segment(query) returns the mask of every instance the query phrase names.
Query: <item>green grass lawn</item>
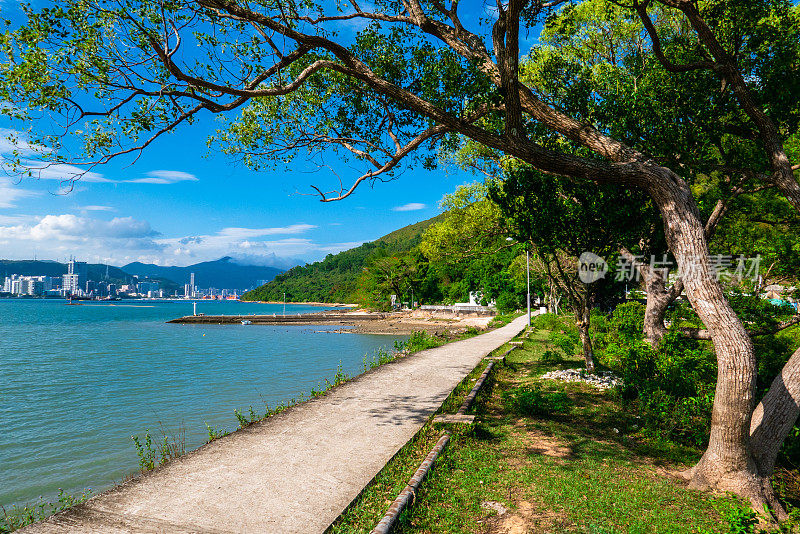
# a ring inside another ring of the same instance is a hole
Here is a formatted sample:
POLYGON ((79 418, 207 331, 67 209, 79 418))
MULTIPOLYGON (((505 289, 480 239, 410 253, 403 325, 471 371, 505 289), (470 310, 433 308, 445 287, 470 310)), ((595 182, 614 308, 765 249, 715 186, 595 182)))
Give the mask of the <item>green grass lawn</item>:
MULTIPOLYGON (((403 513, 395 532, 474 532, 635 533, 750 532, 751 512, 735 497, 706 494, 688 490, 674 474, 698 459, 701 451, 647 440, 638 435, 636 417, 626 412, 613 393, 582 384, 542 381, 540 388, 544 396, 563 391, 569 397, 564 413, 526 416, 512 407, 507 391, 536 384, 540 375, 551 369, 580 367, 580 358, 546 365, 539 360, 546 347, 547 330, 535 330, 521 349, 511 352, 503 365, 498 365, 475 403, 476 425, 451 427, 452 440, 420 488, 412 506, 403 513)), ((388 465, 331 528, 330 532, 369 532, 444 430, 429 423, 388 465)), ((443 413, 453 413, 482 370, 482 365, 468 377, 445 404, 443 413)))

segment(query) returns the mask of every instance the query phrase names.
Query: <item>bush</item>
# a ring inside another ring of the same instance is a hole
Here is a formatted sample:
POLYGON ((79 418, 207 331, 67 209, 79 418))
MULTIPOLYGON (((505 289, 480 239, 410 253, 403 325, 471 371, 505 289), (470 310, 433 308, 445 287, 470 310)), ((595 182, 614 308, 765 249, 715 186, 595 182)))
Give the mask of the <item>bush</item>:
POLYGON ((412 353, 440 346, 445 342, 443 340, 425 331, 414 331, 405 342, 397 341, 394 344, 395 349, 399 352, 405 351, 412 353))
POLYGON ((556 351, 546 350, 540 358, 540 362, 546 364, 558 364, 564 362, 564 359, 561 354, 556 351))
POLYGON ((564 326, 563 321, 557 314, 547 313, 533 317, 532 318, 532 328, 536 329, 553 330, 558 330, 563 329, 564 326))
POLYGON ((716 358, 710 343, 684 338, 676 329, 685 310, 677 310, 673 319, 673 327, 658 347, 653 347, 643 340, 642 327, 645 307, 637 301, 620 305, 602 326, 604 330, 596 336, 598 360, 623 379, 622 396, 640 416, 646 433, 693 446, 703 445, 708 437, 716 380, 716 358))
POLYGON ((509 292, 502 292, 496 299, 496 307, 501 314, 506 314, 514 311, 523 308, 524 302, 517 294, 509 292))
POLYGON ((575 353, 577 341, 563 331, 552 331, 549 337, 549 342, 557 348, 561 350, 564 355, 569 356, 574 355, 575 353))
POLYGON ((504 401, 508 407, 520 414, 531 416, 543 416, 568 412, 571 407, 571 401, 567 394, 563 392, 553 392, 543 391, 539 384, 535 384, 531 386, 522 386, 503 393, 504 401))

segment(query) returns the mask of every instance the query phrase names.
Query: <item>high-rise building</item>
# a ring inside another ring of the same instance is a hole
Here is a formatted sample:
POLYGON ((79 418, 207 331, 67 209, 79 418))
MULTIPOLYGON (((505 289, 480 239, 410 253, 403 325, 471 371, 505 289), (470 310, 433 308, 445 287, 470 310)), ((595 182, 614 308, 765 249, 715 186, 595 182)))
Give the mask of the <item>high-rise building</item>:
POLYGON ((190 279, 189 283, 184 285, 184 296, 188 298, 192 298, 196 296, 197 292, 197 289, 195 285, 195 273, 191 272, 190 275, 190 279))
POLYGON ((87 289, 86 285, 88 276, 88 267, 86 262, 78 262, 71 258, 67 265, 68 270, 67 274, 63 275, 63 289, 67 294, 76 295, 83 294, 87 289))

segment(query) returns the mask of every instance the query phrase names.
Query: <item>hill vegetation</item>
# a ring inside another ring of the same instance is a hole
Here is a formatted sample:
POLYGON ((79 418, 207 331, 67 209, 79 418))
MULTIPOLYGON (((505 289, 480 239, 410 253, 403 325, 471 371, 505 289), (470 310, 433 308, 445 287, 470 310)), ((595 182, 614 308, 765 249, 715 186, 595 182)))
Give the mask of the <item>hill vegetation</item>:
POLYGON ((295 267, 277 276, 270 282, 243 295, 241 300, 256 301, 282 301, 285 292, 287 302, 363 302, 363 296, 359 294, 359 279, 365 269, 382 259, 407 255, 419 245, 424 231, 443 217, 439 216, 404 227, 371 242, 365 243, 355 248, 335 254, 330 254, 322 261, 295 267))

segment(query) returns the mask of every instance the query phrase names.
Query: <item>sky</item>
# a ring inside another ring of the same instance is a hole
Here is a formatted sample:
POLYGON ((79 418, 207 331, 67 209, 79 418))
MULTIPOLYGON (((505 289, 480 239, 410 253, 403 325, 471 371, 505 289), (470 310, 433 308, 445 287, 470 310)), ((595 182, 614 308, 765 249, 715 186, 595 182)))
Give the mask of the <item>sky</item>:
POLYGON ((295 159, 289 172, 253 172, 222 155, 210 153, 206 146, 202 129, 184 129, 157 142, 133 165, 108 164, 79 179, 69 191, 64 190, 63 179, 71 169, 50 169, 40 177, 18 179, 0 174, 0 258, 65 260, 72 256, 84 261, 123 265, 133 261, 183 266, 230 256, 245 264, 271 265, 283 268, 310 261, 372 241, 396 229, 437 215, 440 197, 477 177, 449 166, 435 171, 410 170, 390 182, 361 185, 355 194, 343 201, 323 203, 311 194, 310 185, 335 186, 340 175, 344 181, 358 174, 339 161, 326 161, 337 173, 295 159))
MULTIPOLYGON (((460 185, 478 178, 454 167, 441 167, 434 171, 408 170, 389 183, 362 184, 354 195, 340 202, 322 203, 311 194, 311 184, 322 188, 336 186, 340 178, 345 184, 360 174, 334 157, 326 158, 327 170, 297 158, 290 169, 271 172, 254 172, 207 147, 205 141, 215 126, 211 114, 205 114, 199 124, 183 128, 154 142, 134 164, 116 162, 96 168, 66 190, 64 180, 71 168, 50 168, 39 176, 20 179, 0 173, 0 259, 42 259, 64 261, 71 257, 84 261, 123 265, 133 261, 182 266, 229 256, 244 264, 271 265, 283 268, 312 261, 380 237, 396 229, 437 215, 439 199, 460 185)), ((14 146, 2 140, 15 132, 0 123, 0 155, 7 155, 14 146)), ((0 2, 3 16, 13 15, 17 3, 0 2)))

